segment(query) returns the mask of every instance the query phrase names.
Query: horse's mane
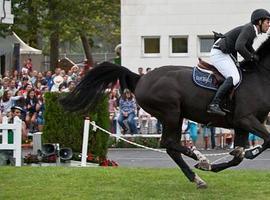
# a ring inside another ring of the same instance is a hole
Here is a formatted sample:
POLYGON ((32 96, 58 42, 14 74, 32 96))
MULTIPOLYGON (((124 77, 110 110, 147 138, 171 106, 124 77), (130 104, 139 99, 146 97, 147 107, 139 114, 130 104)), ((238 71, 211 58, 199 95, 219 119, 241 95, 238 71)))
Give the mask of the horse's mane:
MULTIPOLYGON (((270 53, 270 37, 268 37, 259 47, 259 48, 254 52, 258 55, 260 59, 262 59, 270 53)), ((256 67, 253 67, 259 63, 255 63, 251 61, 242 60, 244 61, 240 62, 240 66, 243 68, 247 69, 249 72, 249 70, 253 71, 256 70, 256 67)))
POLYGON ((256 51, 256 54, 261 58, 265 56, 269 51, 270 53, 270 37, 268 37, 259 47, 256 51))

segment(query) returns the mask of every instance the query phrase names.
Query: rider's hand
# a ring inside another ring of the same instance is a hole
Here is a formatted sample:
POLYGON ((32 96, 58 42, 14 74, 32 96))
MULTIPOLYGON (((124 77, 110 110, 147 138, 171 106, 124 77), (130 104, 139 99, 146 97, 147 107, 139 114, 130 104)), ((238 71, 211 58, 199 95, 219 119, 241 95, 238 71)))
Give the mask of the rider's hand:
POLYGON ((253 53, 251 56, 251 61, 258 63, 259 61, 259 56, 257 54, 253 53))

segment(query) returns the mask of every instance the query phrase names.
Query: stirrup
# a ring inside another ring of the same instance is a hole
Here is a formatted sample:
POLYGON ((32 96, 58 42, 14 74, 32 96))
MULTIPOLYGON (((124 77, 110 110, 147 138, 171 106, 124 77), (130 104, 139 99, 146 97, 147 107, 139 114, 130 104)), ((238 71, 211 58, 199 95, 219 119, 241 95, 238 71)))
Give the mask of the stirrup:
POLYGON ((216 114, 221 116, 225 116, 226 114, 226 112, 222 111, 219 105, 217 104, 210 104, 208 107, 207 112, 212 114, 216 114))

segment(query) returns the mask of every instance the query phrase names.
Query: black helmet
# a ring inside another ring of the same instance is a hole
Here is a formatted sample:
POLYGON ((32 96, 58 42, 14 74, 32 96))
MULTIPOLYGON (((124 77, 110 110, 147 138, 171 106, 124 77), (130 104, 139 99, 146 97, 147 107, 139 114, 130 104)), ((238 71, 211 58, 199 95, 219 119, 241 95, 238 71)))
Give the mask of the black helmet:
POLYGON ((270 19, 270 14, 267 10, 263 9, 257 9, 254 11, 253 12, 251 16, 251 23, 253 24, 257 23, 255 22, 261 19, 270 19))

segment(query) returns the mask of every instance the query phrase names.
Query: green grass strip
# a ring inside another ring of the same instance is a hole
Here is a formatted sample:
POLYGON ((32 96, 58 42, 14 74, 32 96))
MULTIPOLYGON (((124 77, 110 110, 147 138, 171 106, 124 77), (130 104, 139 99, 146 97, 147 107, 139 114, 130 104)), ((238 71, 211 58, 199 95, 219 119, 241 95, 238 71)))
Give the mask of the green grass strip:
POLYGON ((191 184, 177 168, 168 169, 122 168, 101 168, 103 167, 91 168, 51 167, 23 167, 19 168, 13 167, 0 167, 0 199, 3 200, 41 200, 45 199, 52 200, 78 200, 90 200, 95 199, 110 200, 114 199, 121 200, 150 200, 169 200, 173 199, 188 200, 216 200, 231 200, 235 199, 239 200, 270 199, 270 171, 242 170, 229 170, 219 173, 195 171, 208 183, 208 189, 202 190, 198 190, 192 182, 191 184))

